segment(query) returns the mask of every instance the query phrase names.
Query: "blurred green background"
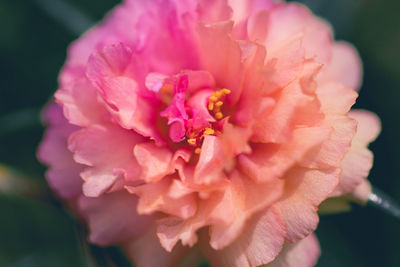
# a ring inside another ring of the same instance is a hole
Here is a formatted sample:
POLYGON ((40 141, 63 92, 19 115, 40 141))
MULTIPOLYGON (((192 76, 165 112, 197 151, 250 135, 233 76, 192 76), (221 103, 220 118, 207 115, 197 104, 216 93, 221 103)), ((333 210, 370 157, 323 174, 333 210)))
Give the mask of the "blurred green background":
MULTIPOLYGON (((0 266, 91 266, 85 258, 85 250, 79 241, 79 232, 81 228, 52 195, 43 178, 44 168, 36 160, 35 153, 43 132, 39 117, 40 110, 57 88, 57 74, 65 59, 67 45, 77 37, 61 23, 48 14, 40 5, 41 0, 0 0, 0 166, 0 231, 0 266), (10 183, 10 176, 17 176, 15 184, 10 183), (4 165, 13 170, 11 174, 4 170, 4 165)), ((364 82, 356 107, 375 111, 382 118, 383 130, 379 138, 371 147, 375 155, 375 164, 369 178, 374 185, 400 201, 400 37, 400 0, 303 0, 314 12, 333 23, 337 39, 350 41, 358 48, 364 63, 364 82)), ((322 248, 322 255, 317 266, 400 266, 400 222, 374 208, 354 206, 352 212, 338 215, 323 216, 317 232, 322 248)), ((85 14, 97 21, 119 1, 107 0, 65 0, 76 6, 85 14)), ((91 247, 100 258, 104 250, 91 247)))

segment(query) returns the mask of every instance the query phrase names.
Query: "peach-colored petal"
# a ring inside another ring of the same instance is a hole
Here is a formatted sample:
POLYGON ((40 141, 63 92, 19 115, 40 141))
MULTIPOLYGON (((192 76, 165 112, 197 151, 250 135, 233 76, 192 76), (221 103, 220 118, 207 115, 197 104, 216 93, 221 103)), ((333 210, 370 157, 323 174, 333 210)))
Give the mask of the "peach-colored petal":
POLYGON ((253 153, 248 155, 242 154, 238 158, 239 167, 253 179, 258 182, 267 182, 280 177, 297 162, 301 160, 306 153, 312 148, 327 140, 331 132, 330 127, 319 126, 319 127, 304 128, 294 129, 292 138, 289 142, 281 144, 275 144, 271 143, 267 144, 257 144, 253 146, 253 153))
POLYGON ((265 44, 266 48, 274 49, 294 36, 300 33, 304 35, 303 44, 302 44, 305 50, 305 56, 308 58, 314 58, 319 62, 324 64, 330 61, 332 54, 332 39, 331 28, 327 23, 320 19, 313 17, 310 11, 302 5, 295 3, 291 3, 286 5, 277 5, 277 7, 271 10, 268 28, 268 32, 265 44))
POLYGON ((208 24, 211 24, 216 22, 229 20, 232 14, 232 10, 227 1, 225 0, 199 0, 198 2, 197 11, 199 15, 200 20, 203 21, 208 24))
MULTIPOLYGON (((154 227, 145 232, 139 237, 126 242, 122 244, 123 249, 130 260, 133 263, 138 267, 176 267, 185 257, 189 249, 178 244, 171 252, 168 252, 161 246, 156 234, 154 227)), ((191 262, 194 266, 200 262, 191 262)))
POLYGON ((210 244, 213 249, 221 249, 229 245, 238 237, 254 214, 262 210, 264 210, 278 200, 283 193, 284 189, 284 184, 282 180, 277 180, 262 184, 254 183, 252 180, 236 171, 230 177, 231 185, 225 190, 224 197, 221 201, 221 203, 225 203, 226 210, 232 210, 231 214, 232 214, 231 218, 227 218, 227 223, 221 223, 210 226, 210 244))
POLYGON ((364 110, 352 110, 349 114, 350 117, 354 119, 358 122, 356 134, 354 140, 357 140, 357 142, 360 142, 365 145, 375 140, 379 134, 381 130, 381 123, 377 115, 371 112, 364 110))
POLYGON ((319 81, 324 82, 340 82, 345 86, 357 90, 361 87, 362 73, 362 65, 360 57, 357 51, 351 44, 344 42, 337 42, 333 44, 333 55, 330 64, 326 66, 325 72, 319 77, 319 81))
POLYGON ((347 113, 354 104, 358 95, 353 89, 346 87, 339 83, 329 82, 331 83, 325 83, 321 85, 319 89, 316 93, 321 104, 321 108, 326 114, 333 115, 338 115, 347 113), (333 96, 334 97, 338 95, 342 96, 336 101, 332 101, 333 96))
POLYGON ((369 180, 361 180, 363 181, 359 184, 357 186, 351 193, 352 199, 361 204, 366 204, 369 198, 371 191, 371 184, 367 181, 369 180))
POLYGON ((292 137, 292 132, 296 125, 309 126, 315 125, 323 119, 323 115, 319 110, 319 103, 315 96, 308 95, 303 92, 299 83, 292 83, 282 91, 279 97, 276 101, 274 108, 266 117, 260 117, 253 130, 254 134, 252 141, 257 142, 270 143, 268 142, 281 143, 289 141, 292 137))
POLYGON ((325 123, 332 126, 333 131, 330 137, 327 141, 316 147, 310 150, 303 158, 300 163, 301 166, 312 168, 324 168, 332 166, 338 166, 343 159, 344 155, 348 152, 351 146, 352 139, 356 131, 357 124, 356 121, 350 118, 342 116, 337 116, 326 122, 325 123))
POLYGON ((143 144, 138 144, 134 147, 133 152, 138 162, 141 167, 142 172, 141 177, 144 181, 153 183, 158 181, 167 175, 172 173, 173 170, 171 170, 170 163, 172 159, 172 152, 167 148, 159 147, 152 143, 141 143, 143 144))
POLYGON ((92 198, 81 196, 79 200, 79 209, 85 219, 87 220, 90 232, 89 236, 89 240, 94 243, 103 246, 119 243, 130 239, 139 236, 149 228, 153 219, 151 216, 139 216, 136 212, 137 199, 138 198, 123 191, 113 192, 115 193, 105 194, 96 198, 92 198))
POLYGON ((281 252, 275 260, 271 263, 264 267, 311 267, 316 265, 320 253, 320 249, 318 241, 315 235, 312 234, 293 244, 285 244, 281 252))
MULTIPOLYGON (((378 118, 375 114, 361 110, 355 110, 348 113, 352 118, 356 119, 358 123, 357 128, 357 132, 352 142, 350 150, 344 158, 341 164, 342 172, 340 184, 332 194, 332 196, 336 196, 346 194, 352 192, 368 175, 373 163, 373 156, 372 152, 368 150, 367 146, 376 138, 380 131, 380 122, 378 118)), ((368 191, 364 195, 368 196, 368 191)), ((366 199, 363 196, 361 200, 366 199)))
POLYGON ((207 240, 206 238, 202 239, 201 248, 206 257, 213 266, 226 267, 254 267, 269 263, 277 256, 283 245, 285 232, 285 227, 282 216, 277 208, 273 206, 265 211, 261 212, 252 218, 250 222, 248 222, 245 229, 241 233, 240 237, 229 246, 221 250, 214 250, 208 246, 208 243, 202 240, 207 240))
POLYGON ((70 136, 68 148, 74 153, 74 161, 89 166, 80 174, 84 181, 83 190, 84 194, 89 197, 96 197, 110 189, 117 180, 122 177, 128 180, 137 180, 140 176, 140 167, 134 157, 132 152, 135 145, 144 139, 131 131, 129 131, 110 125, 95 125, 76 132, 70 136))
POLYGON ((137 209, 139 214, 150 214, 154 213, 158 211, 173 215, 185 219, 189 218, 195 214, 197 207, 196 196, 192 194, 185 195, 179 198, 172 198, 167 195, 172 181, 173 180, 171 177, 167 177, 155 183, 151 184, 147 184, 135 186, 126 186, 126 188, 131 194, 135 194, 139 197, 139 201, 137 209))
POLYGON ((201 64, 201 68, 209 71, 214 77, 216 84, 220 84, 232 91, 233 98, 237 98, 240 91, 241 67, 241 50, 239 44, 233 40, 230 36, 234 22, 229 21, 225 21, 209 25, 199 24, 196 29, 197 36, 198 52, 201 64))
POLYGON ((286 191, 287 197, 276 204, 282 213, 285 223, 287 231, 286 238, 289 242, 294 242, 305 237, 316 229, 319 219, 317 213, 317 207, 335 188, 339 181, 340 169, 336 168, 321 170, 304 169, 300 168, 291 170, 288 174, 285 175, 286 185, 286 191))

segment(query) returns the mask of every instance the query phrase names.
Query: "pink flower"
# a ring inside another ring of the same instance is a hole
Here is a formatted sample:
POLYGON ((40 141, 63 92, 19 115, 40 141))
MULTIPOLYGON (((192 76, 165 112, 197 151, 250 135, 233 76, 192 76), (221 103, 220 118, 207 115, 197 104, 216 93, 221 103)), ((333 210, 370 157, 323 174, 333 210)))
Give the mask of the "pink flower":
POLYGON ((45 119, 49 127, 39 151, 39 158, 50 167, 46 175, 50 186, 86 220, 90 231, 89 241, 99 245, 121 244, 135 266, 176 266, 188 253, 201 254, 216 267, 246 266, 312 266, 319 257, 319 245, 313 233, 318 223, 317 206, 331 196, 340 196, 354 192, 361 199, 368 195, 368 184, 365 179, 372 165, 372 154, 366 147, 380 132, 379 118, 366 111, 349 111, 356 99, 361 80, 361 62, 355 49, 347 43, 333 41, 331 27, 300 4, 257 0, 154 0, 148 1, 126 0, 101 23, 71 45, 66 63, 60 74, 60 87, 55 96, 58 105, 52 104, 45 110, 45 119))

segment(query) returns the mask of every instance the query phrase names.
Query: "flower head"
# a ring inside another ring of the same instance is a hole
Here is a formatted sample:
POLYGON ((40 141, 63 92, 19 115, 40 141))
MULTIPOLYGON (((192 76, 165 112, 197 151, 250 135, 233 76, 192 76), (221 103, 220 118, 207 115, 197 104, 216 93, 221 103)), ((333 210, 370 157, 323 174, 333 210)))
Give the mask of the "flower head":
POLYGON ((131 259, 139 266, 174 266, 185 254, 188 247, 197 247, 214 266, 258 266, 273 262, 280 266, 313 266, 319 254, 319 247, 313 233, 318 223, 317 207, 324 199, 353 192, 358 187, 366 188, 366 177, 372 165, 372 153, 366 148, 381 130, 375 115, 365 111, 349 111, 356 99, 361 77, 361 63, 355 49, 347 43, 333 41, 331 27, 300 4, 269 1, 203 0, 126 0, 101 23, 71 45, 66 63, 60 74, 60 87, 55 95, 56 103, 47 108, 45 115, 49 128, 39 151, 39 158, 51 167, 46 176, 52 188, 85 218, 90 230, 90 241, 100 245, 121 244, 131 259))

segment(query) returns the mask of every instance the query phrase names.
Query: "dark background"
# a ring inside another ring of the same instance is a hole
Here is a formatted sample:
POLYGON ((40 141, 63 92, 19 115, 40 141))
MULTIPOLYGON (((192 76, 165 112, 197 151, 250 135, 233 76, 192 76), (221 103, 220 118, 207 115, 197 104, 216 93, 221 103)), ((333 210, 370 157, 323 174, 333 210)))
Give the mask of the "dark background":
MULTIPOLYGON (((42 9, 40 0, 0 0, 0 266, 88 266, 79 237, 77 223, 52 196, 43 179, 44 167, 37 162, 35 153, 43 132, 38 113, 57 88, 57 74, 65 59, 67 45, 78 36, 42 9)), ((400 201, 400 88, 400 0, 303 0, 314 12, 330 21, 334 25, 336 39, 350 41, 358 48, 364 63, 364 82, 356 107, 372 110, 382 118, 383 130, 377 141, 370 146, 375 154, 375 164, 369 178, 374 185, 400 201)), ((317 232, 322 248, 322 255, 317 266, 400 266, 400 222, 374 208, 354 206, 352 212, 336 215, 322 216, 317 232)), ((119 1, 109 0, 65 0, 76 5, 83 13, 98 21, 107 11, 119 1)), ((95 257, 102 257, 103 250, 93 248, 95 257)))

